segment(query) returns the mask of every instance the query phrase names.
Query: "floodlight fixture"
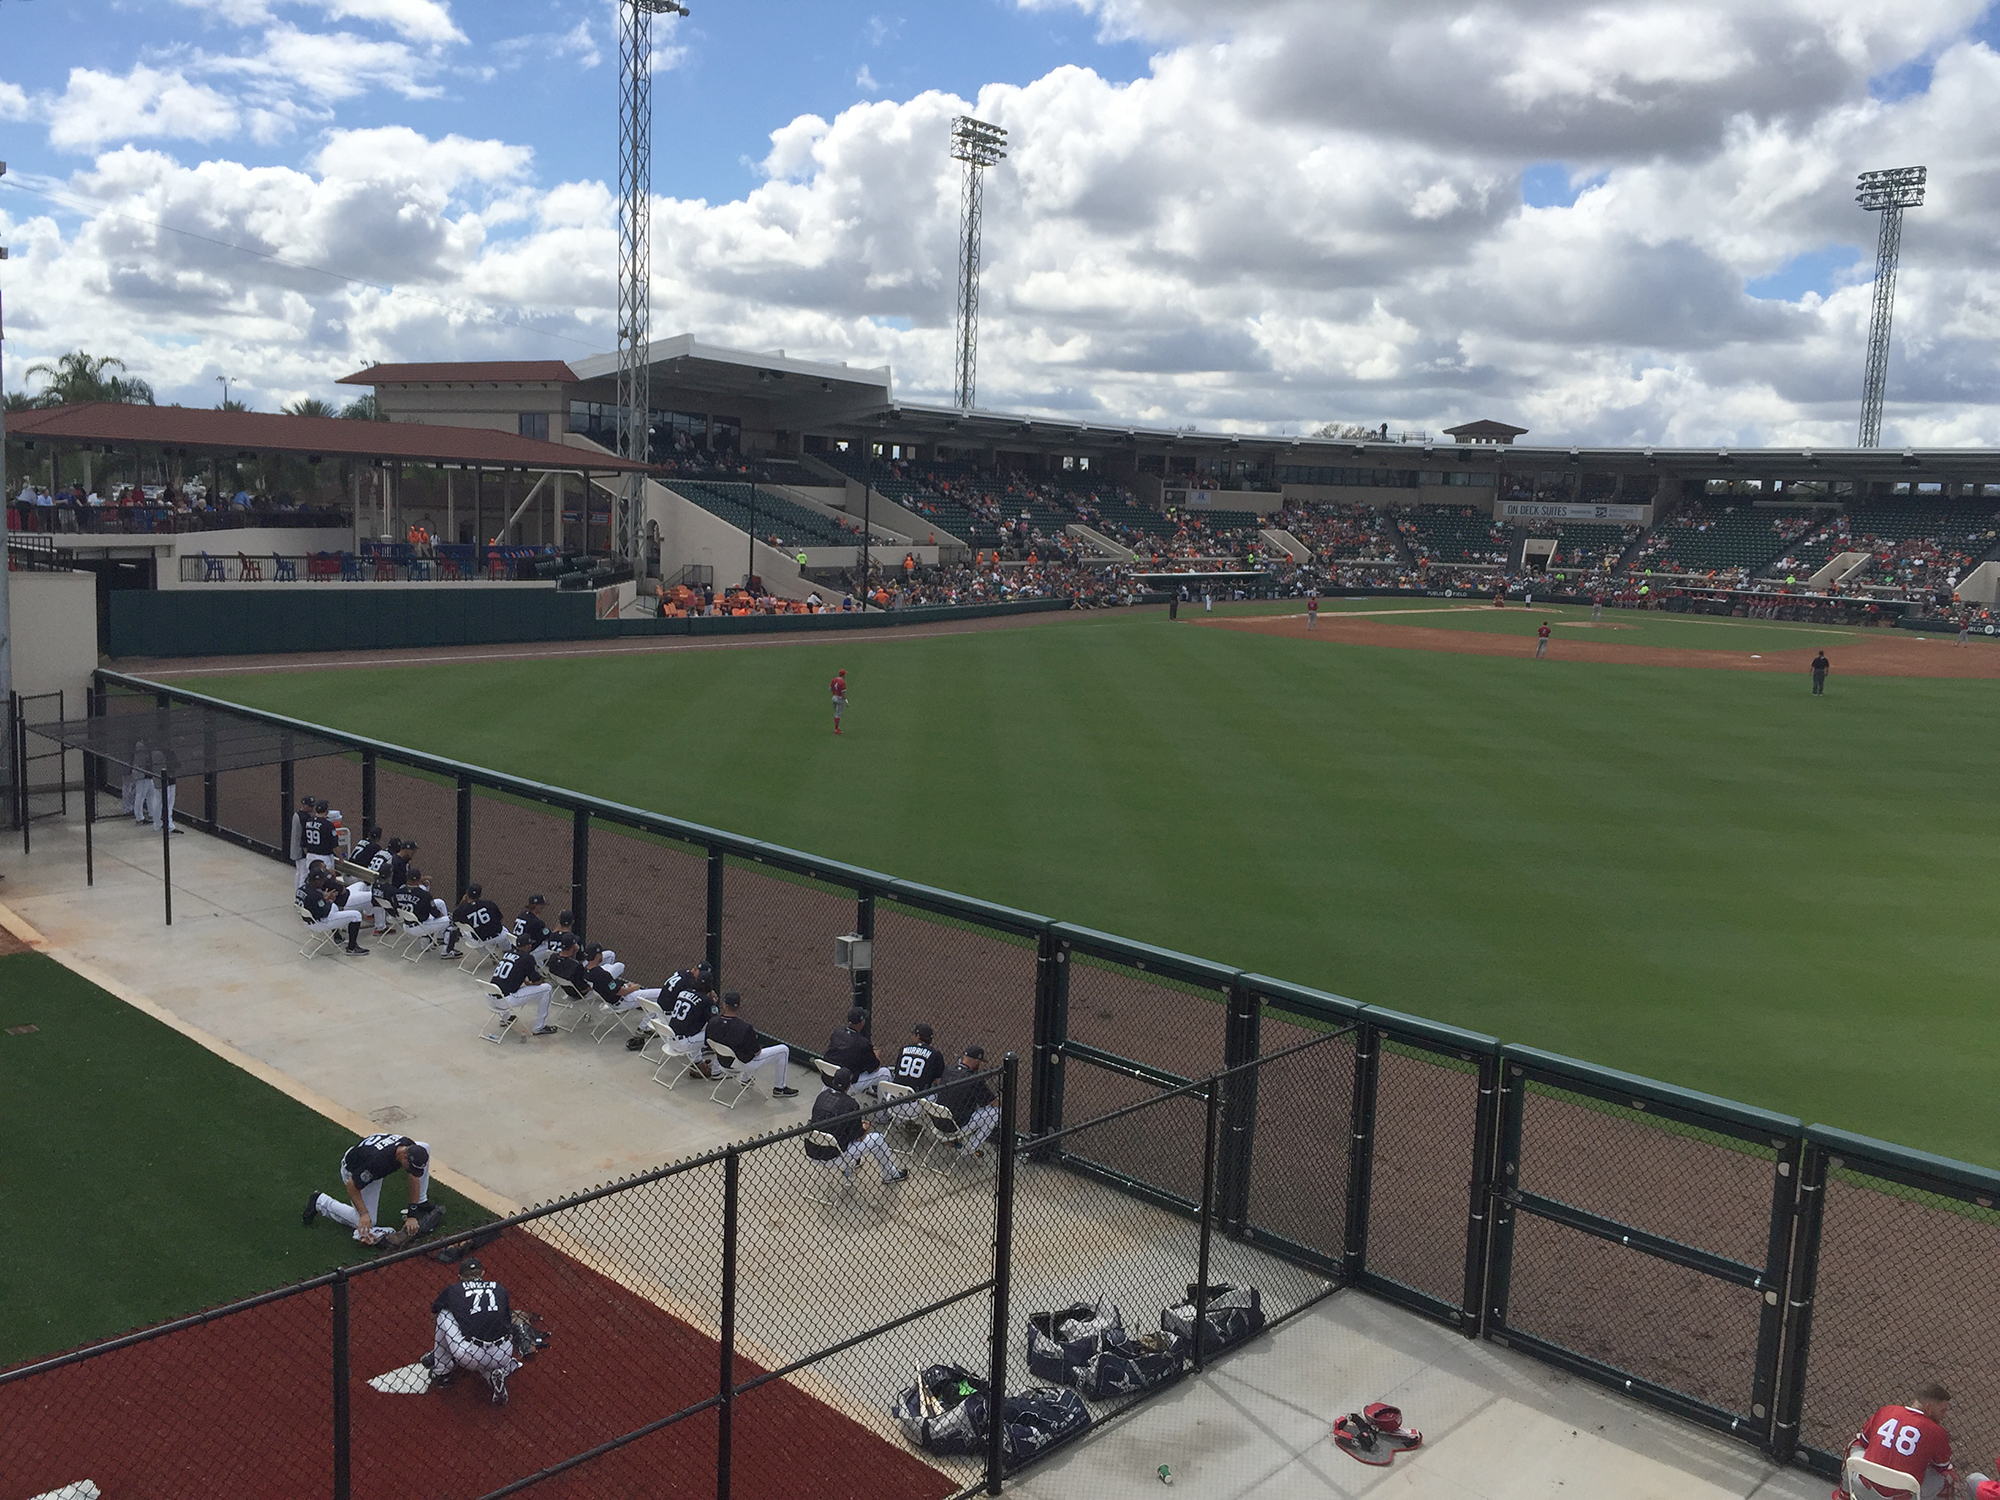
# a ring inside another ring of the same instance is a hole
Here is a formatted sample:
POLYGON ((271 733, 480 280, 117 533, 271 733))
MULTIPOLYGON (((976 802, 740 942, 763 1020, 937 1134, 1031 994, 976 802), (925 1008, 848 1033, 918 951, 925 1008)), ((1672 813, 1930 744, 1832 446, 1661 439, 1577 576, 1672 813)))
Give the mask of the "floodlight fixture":
POLYGON ((1861 173, 1857 182, 1857 202, 1866 210, 1875 211, 1890 207, 1915 207, 1923 204, 1927 178, 1927 167, 1918 166, 1861 173))

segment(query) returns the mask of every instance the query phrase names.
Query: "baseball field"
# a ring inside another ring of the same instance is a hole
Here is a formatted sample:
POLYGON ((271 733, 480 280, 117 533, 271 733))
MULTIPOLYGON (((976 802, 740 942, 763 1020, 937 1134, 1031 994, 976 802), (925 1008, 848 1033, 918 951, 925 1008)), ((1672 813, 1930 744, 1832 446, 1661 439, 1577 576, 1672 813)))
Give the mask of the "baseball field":
POLYGON ((784 639, 660 649, 478 649, 447 660, 259 667, 174 677, 178 685, 660 811, 1989 1166, 2000 1166, 1987 1100, 2000 1079, 2000 1023, 1987 996, 2000 948, 1987 926, 2000 813, 1990 797, 2000 645, 1885 631, 1631 613, 1357 601, 1333 605, 1310 634, 1298 604, 1228 607, 1171 623, 1157 610, 1061 617, 952 634, 784 639), (851 681, 846 733, 834 737, 825 685, 844 666, 851 681), (1812 696, 1806 662, 1823 648, 1834 665, 1825 696, 1812 696), (1551 659, 1532 659, 1540 620, 1552 622, 1551 659))

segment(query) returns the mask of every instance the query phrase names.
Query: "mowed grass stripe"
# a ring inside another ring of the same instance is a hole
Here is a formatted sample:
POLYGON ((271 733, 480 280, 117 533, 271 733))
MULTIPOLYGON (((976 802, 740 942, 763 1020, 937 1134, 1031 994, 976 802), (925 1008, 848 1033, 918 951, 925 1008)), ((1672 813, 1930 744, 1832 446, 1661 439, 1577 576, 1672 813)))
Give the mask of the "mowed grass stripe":
POLYGON ((2000 1026, 1983 997, 2000 949, 1986 922, 2000 814, 1987 796, 1995 726, 1992 687, 1979 682, 1840 677, 1821 700, 1798 678, 1615 666, 1551 671, 1546 663, 1345 646, 1191 627, 1144 615, 842 650, 839 642, 775 650, 339 673, 221 680, 221 695, 618 799, 1765 1106, 2000 1166, 1984 1103, 2000 1072, 2000 1026), (847 734, 834 739, 824 687, 840 665, 853 680, 847 734))
MULTIPOLYGON (((39 953, 0 957, 0 1080, 4 1080, 8 1145, 0 1155, 0 1201, 9 1205, 8 1272, 0 1278, 0 1367, 259 1293, 366 1258, 352 1237, 323 1222, 302 1230, 299 1215, 309 1188, 339 1193, 339 1158, 355 1136, 39 953)), ((486 1221, 493 1216, 435 1185, 453 1228, 486 1221)))

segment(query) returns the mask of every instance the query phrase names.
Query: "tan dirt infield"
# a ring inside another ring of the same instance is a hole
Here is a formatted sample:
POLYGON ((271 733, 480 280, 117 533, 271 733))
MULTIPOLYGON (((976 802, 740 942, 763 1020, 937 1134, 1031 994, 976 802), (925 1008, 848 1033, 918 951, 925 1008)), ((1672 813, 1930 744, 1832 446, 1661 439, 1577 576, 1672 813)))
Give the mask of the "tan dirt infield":
MULTIPOLYGON (((1302 639, 1447 653, 1532 659, 1535 638, 1482 631, 1409 626, 1322 611, 1319 630, 1308 632, 1304 616, 1259 617, 1196 621, 1203 627, 1302 639)), ((1833 676, 1873 676, 2000 679, 2000 650, 1957 647, 1953 635, 1927 637, 1909 631, 1857 631, 1858 639, 1826 646, 1833 676)), ((1743 651, 1655 647, 1557 636, 1552 639, 1548 660, 1799 674, 1806 674, 1818 646, 1756 655, 1743 651)))

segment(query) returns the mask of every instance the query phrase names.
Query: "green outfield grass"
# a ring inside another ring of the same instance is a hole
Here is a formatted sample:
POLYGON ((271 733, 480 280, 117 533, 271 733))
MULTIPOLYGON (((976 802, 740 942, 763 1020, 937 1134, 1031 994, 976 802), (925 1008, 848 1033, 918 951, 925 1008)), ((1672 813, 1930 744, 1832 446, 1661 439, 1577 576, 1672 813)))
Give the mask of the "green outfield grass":
MULTIPOLYGON (((1989 793, 1999 717, 1991 683, 1836 677, 1826 698, 1809 697, 1805 678, 1428 654, 1208 629, 1149 613, 1097 615, 1034 629, 515 663, 231 676, 190 686, 1065 918, 1648 1075, 1997 1166, 1990 1098, 2000 1078, 2000 1021, 1988 997, 2000 952, 1990 921, 2000 812, 1989 793), (825 684, 844 665, 853 683, 847 735, 831 736, 825 684)), ((1748 626, 1652 617, 1647 630, 1712 631, 1747 641, 1748 626)), ((1800 628, 1770 625, 1756 633, 1812 642, 1800 628)))
MULTIPOLYGON (((1607 644, 1743 652, 1765 652, 1825 648, 1831 657, 1841 643, 1881 637, 1887 632, 1879 627, 1820 625, 1629 610, 1606 606, 1602 621, 1592 622, 1589 606, 1540 606, 1529 612, 1515 599, 1502 609, 1487 603, 1429 600, 1414 604, 1404 601, 1344 600, 1323 602, 1323 612, 1360 615, 1399 625, 1508 634, 1532 640, 1541 621, 1550 621, 1556 640, 1598 640, 1607 644)), ((1303 600, 1287 600, 1223 606, 1216 613, 1224 618, 1235 614, 1304 616, 1303 600)))
MULTIPOLYGON (((0 1367, 306 1279, 368 1254, 325 1220, 302 1230, 298 1212, 312 1187, 339 1193, 338 1160, 355 1136, 38 953, 0 958, 0 1066, 12 1128, 0 1164, 0 1200, 9 1205, 7 1274, 0 1277, 0 1367)), ((492 1215, 436 1186, 451 1228, 486 1222, 492 1215)))

